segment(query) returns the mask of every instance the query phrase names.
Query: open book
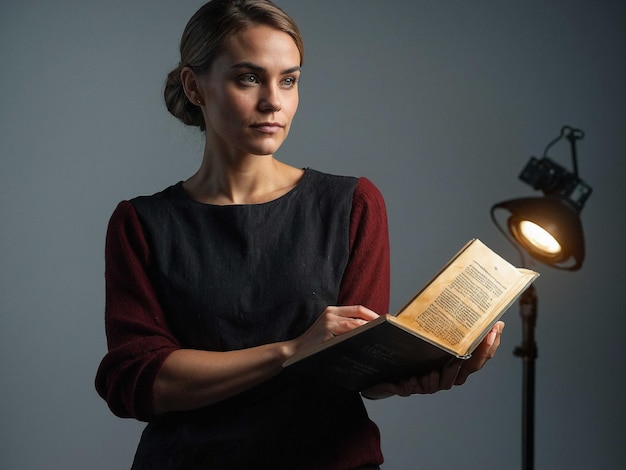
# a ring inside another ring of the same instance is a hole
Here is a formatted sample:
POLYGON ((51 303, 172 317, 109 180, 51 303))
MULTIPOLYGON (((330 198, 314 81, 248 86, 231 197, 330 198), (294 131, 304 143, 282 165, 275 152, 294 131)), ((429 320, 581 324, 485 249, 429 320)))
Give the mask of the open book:
POLYGON ((293 356, 282 365, 286 370, 318 377, 350 390, 359 391, 381 382, 394 382, 413 376, 418 376, 435 369, 441 369, 451 358, 467 359, 496 322, 538 275, 534 271, 513 266, 475 238, 469 242, 395 315, 384 315, 362 326, 293 356))

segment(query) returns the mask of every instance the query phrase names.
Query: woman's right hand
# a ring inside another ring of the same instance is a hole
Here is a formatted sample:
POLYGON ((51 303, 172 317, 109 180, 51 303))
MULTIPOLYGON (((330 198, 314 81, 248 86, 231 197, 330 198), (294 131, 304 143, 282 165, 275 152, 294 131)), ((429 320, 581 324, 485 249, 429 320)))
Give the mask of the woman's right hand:
POLYGON ((311 327, 304 333, 293 341, 293 354, 331 339, 332 337, 341 335, 367 323, 379 317, 377 313, 365 307, 358 305, 351 306, 328 306, 311 327))

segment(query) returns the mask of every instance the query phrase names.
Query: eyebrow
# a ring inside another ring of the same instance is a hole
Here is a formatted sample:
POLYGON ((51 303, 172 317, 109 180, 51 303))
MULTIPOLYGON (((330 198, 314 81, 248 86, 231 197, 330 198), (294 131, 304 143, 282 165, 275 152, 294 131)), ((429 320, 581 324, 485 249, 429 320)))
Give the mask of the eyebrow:
MULTIPOLYGON (((239 68, 254 70, 258 72, 263 72, 267 69, 256 64, 249 62, 243 62, 232 65, 230 69, 241 69, 239 68)), ((281 74, 287 74, 296 72, 301 71, 301 66, 295 66, 288 69, 282 71, 281 74)))

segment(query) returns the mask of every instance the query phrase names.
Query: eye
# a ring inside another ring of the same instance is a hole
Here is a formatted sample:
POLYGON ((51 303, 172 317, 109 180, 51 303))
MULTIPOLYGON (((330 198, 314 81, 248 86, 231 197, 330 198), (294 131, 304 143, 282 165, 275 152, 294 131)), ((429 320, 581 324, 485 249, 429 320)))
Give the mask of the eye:
POLYGON ((284 78, 281 82, 281 86, 284 88, 291 88, 295 87, 298 82, 298 78, 294 76, 284 78))
POLYGON ((259 79, 256 75, 251 73, 247 73, 238 77, 238 80, 241 84, 246 85, 255 85, 261 82, 260 81, 259 79))

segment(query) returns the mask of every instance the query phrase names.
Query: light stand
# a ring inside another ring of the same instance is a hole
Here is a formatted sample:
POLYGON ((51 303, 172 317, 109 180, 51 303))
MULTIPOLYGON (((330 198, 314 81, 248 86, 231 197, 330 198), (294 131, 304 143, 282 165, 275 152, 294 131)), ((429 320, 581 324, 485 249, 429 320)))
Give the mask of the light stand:
POLYGON ((531 285, 520 297, 520 314, 522 321, 522 344, 514 350, 514 354, 522 359, 523 363, 522 406, 522 469, 531 470, 534 464, 535 394, 535 364, 538 352, 535 340, 535 331, 537 316, 537 300, 535 287, 531 285))
MULTIPOLYGON (((559 136, 547 145, 542 160, 532 157, 519 176, 521 180, 543 192, 545 196, 540 198, 525 198, 506 201, 495 205, 491 209, 491 217, 497 227, 518 251, 522 260, 522 265, 526 267, 525 252, 537 260, 552 267, 571 271, 580 269, 585 255, 583 233, 579 215, 592 189, 578 177, 576 142, 584 137, 584 132, 564 125, 559 136), (547 158, 547 150, 564 137, 570 142, 574 174, 547 158), (496 214, 500 209, 510 213, 506 224, 499 222, 496 214)), ((522 344, 514 350, 514 354, 523 360, 522 419, 522 470, 534 469, 535 389, 535 364, 538 352, 535 336, 537 317, 537 296, 535 288, 531 285, 520 297, 520 314, 522 321, 522 344)))

